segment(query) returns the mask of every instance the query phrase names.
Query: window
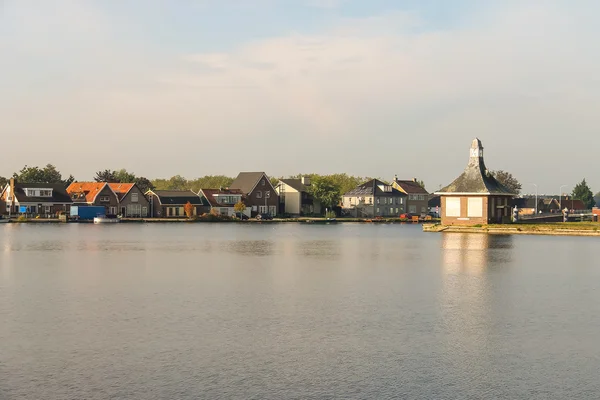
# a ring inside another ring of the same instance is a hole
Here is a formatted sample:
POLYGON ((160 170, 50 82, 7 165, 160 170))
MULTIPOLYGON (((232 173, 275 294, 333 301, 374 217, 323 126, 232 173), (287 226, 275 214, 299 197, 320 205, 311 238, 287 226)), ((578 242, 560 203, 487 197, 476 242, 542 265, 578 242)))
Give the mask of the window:
POLYGON ((226 216, 228 215, 228 209, 226 208, 220 208, 219 211, 220 214, 226 216))
POLYGON ((175 210, 175 216, 179 216, 180 215, 179 208, 180 207, 176 207, 175 210))
POLYGON ((261 185, 264 186, 266 185, 266 183, 264 179, 261 181, 261 185))
POLYGON ((378 207, 377 206, 376 211, 379 215, 380 211, 380 208, 378 207))
POLYGON ((50 214, 50 206, 45 206, 45 214, 50 214))
POLYGON ((108 196, 101 196, 100 198, 100 202, 109 202, 110 200, 108 196))
POLYGON ((399 214, 399 209, 397 208, 395 208, 395 213, 398 214, 399 214))
POLYGON ((259 206, 259 212, 260 214, 264 214, 268 212, 268 206, 266 206, 262 205, 264 206, 259 206))
POLYGON ((445 206, 446 210, 445 213, 446 217, 460 217, 461 213, 461 199, 456 197, 447 197, 445 200, 445 206))
POLYGON ((146 207, 142 207, 142 217, 144 217, 148 216, 148 208, 146 207))
POLYGON ((274 217, 275 216, 277 215, 277 207, 275 206, 269 206, 269 214, 274 217))
POLYGON ((390 209, 390 214, 394 214, 394 209, 392 206, 390 209))
POLYGON ((380 198, 377 198, 376 201, 377 204, 380 204, 380 198))
POLYGON ((265 191, 265 198, 270 198, 270 191, 265 191))
POLYGON ((133 202, 138 202, 138 193, 132 193, 131 200, 133 202))
POLYGON ((470 217, 479 218, 483 216, 483 198, 479 197, 474 197, 476 198, 468 198, 468 203, 467 216, 470 217))
POLYGON ((256 198, 262 198, 262 193, 261 191, 257 191, 256 194, 256 198))
POLYGON ((417 209, 415 205, 410 205, 409 208, 409 213, 416 213, 417 209))
POLYGON ((117 213, 117 207, 110 207, 110 210, 109 211, 110 215, 116 215, 117 213))

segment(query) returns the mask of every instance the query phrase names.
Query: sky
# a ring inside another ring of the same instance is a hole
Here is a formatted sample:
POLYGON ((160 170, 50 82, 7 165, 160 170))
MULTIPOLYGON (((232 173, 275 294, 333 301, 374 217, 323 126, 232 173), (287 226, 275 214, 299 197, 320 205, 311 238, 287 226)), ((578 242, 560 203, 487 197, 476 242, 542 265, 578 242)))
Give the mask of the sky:
POLYGON ((551 193, 568 191, 585 177, 594 192, 600 191, 600 175, 593 166, 600 147, 600 26, 596 23, 600 2, 593 0, 564 1, 560 0, 191 0, 0 0, 0 176, 7 176, 27 165, 55 164, 64 175, 73 174, 77 180, 90 180, 97 170, 124 168, 148 178, 169 177, 178 174, 189 178, 219 174, 234 176, 240 171, 264 171, 275 177, 296 174, 345 172, 352 175, 422 179, 431 192, 452 182, 467 165, 471 140, 477 136, 483 143, 487 168, 510 171, 522 184, 524 193, 551 193))

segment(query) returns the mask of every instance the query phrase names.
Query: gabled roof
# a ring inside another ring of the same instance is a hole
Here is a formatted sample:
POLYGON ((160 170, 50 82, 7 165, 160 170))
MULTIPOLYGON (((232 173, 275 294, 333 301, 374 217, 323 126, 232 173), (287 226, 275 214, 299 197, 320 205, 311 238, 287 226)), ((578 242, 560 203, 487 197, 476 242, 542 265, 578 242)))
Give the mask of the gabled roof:
POLYGON ((85 203, 92 203, 95 201, 96 197, 108 184, 105 182, 72 182, 67 189, 67 192, 73 200, 79 200, 74 198, 74 194, 83 195, 85 198, 85 203))
POLYGON ((242 191, 238 189, 201 189, 200 192, 204 194, 205 198, 212 207, 231 207, 234 205, 228 204, 222 204, 217 201, 217 197, 214 195, 235 195, 239 196, 243 195, 242 191))
POLYGON ((428 202, 428 207, 441 207, 441 196, 437 195, 430 195, 428 202))
POLYGON ((308 192, 308 190, 307 186, 303 184, 301 179, 280 179, 280 181, 291 187, 299 192, 308 192))
POLYGON ((207 205, 207 199, 203 200, 203 197, 197 194, 190 190, 153 190, 146 193, 155 194, 162 205, 179 205, 183 206, 189 202, 193 205, 207 205))
POLYGON ((240 172, 236 178, 229 187, 241 190, 245 194, 250 194, 259 183, 263 176, 266 181, 266 185, 272 186, 267 175, 263 172, 240 172))
MULTIPOLYGON (((29 184, 15 183, 15 191, 14 196, 19 203, 33 202, 40 203, 65 203, 70 204, 72 201, 63 184, 59 183, 55 184, 43 183, 31 183, 29 184), (29 189, 47 189, 52 190, 52 197, 28 197, 24 189, 29 189)), ((6 187, 10 187, 8 183, 6 187)))
POLYGON ((368 196, 372 196, 374 191, 376 196, 380 196, 382 195, 398 197, 404 197, 408 195, 395 188, 377 179, 373 179, 360 185, 348 192, 344 194, 344 196, 355 197, 368 196), (386 186, 390 187, 392 191, 386 192, 381 188, 386 186))
POLYGON ((135 183, 108 183, 109 186, 117 196, 120 202, 135 185, 135 183))
POLYGON ((451 194, 475 194, 498 195, 515 195, 509 189, 505 187, 495 179, 485 166, 483 158, 483 147, 480 140, 476 138, 472 141, 471 154, 468 165, 460 176, 447 186, 435 193, 446 195, 451 194))
POLYGON ((408 194, 428 194, 428 192, 414 180, 401 180, 395 179, 394 182, 395 183, 400 187, 401 191, 408 194))

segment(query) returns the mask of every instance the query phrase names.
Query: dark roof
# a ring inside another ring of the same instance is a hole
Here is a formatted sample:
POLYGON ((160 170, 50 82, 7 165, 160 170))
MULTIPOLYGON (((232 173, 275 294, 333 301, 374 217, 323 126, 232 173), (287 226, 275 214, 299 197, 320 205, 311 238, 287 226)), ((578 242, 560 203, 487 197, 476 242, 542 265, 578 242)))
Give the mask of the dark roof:
POLYGON ((360 185, 348 192, 343 195, 346 196, 373 196, 373 189, 375 189, 375 196, 379 196, 384 195, 388 196, 403 197, 407 196, 406 194, 395 188, 377 179, 373 179, 360 185), (385 192, 382 188, 386 186, 391 187, 391 191, 385 192))
POLYGON ((294 189, 300 192, 307 192, 308 188, 303 184, 301 179, 281 179, 280 181, 288 185, 294 189))
POLYGON ((64 185, 60 183, 55 184, 43 183, 29 183, 31 184, 15 183, 15 196, 18 202, 26 202, 49 203, 72 203, 72 199, 68 194, 64 185), (24 190, 28 188, 51 189, 52 191, 52 197, 27 197, 24 190))
POLYGON ((428 207, 441 207, 441 196, 437 195, 431 195, 428 201, 428 207))
POLYGON ((403 191, 408 194, 428 194, 428 192, 421 186, 416 182, 413 180, 399 180, 395 179, 394 182, 400 186, 402 190, 403 191))
MULTIPOLYGON (((269 179, 264 172, 240 172, 236 178, 229 187, 232 188, 239 189, 245 194, 250 193, 264 175, 267 182, 269 179)), ((270 185, 270 182, 267 183, 270 185)))
POLYGON ((475 139, 472 144, 471 151, 481 151, 480 155, 475 154, 471 154, 468 165, 460 176, 447 186, 439 190, 437 193, 444 194, 460 193, 471 194, 511 195, 515 195, 511 191, 496 180, 485 166, 482 152, 483 148, 479 139, 475 139))
POLYGON ((200 189, 204 194, 206 199, 211 206, 216 207, 232 207, 232 204, 222 204, 217 201, 214 195, 242 195, 243 193, 238 189, 200 189))
POLYGON ((147 192, 156 195, 162 205, 185 205, 188 201, 193 205, 207 205, 207 200, 190 190, 155 190, 147 192))

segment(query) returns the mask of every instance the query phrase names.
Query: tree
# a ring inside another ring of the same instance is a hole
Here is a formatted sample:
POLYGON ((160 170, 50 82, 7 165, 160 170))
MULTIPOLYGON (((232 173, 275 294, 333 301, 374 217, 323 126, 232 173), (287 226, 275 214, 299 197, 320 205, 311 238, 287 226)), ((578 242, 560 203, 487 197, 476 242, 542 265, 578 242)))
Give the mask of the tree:
POLYGON ((8 182, 9 180, 7 178, 0 176, 0 189, 4 187, 8 182))
POLYGON ((425 189, 425 185, 423 180, 417 180, 416 183, 421 187, 424 189, 425 189))
POLYGON ((318 177, 311 181, 311 185, 309 187, 309 191, 316 201, 319 201, 323 207, 331 208, 337 205, 341 198, 341 194, 340 189, 333 178, 329 176, 330 177, 318 177))
POLYGON ((590 209, 595 206, 595 202, 593 193, 584 178, 580 183, 576 185, 573 189, 572 195, 574 199, 581 200, 587 208, 585 209, 590 209))
POLYGON ((142 192, 143 193, 145 193, 149 190, 153 190, 156 188, 155 187, 150 180, 144 177, 139 177, 137 178, 136 178, 135 182, 138 187, 142 192))
POLYGON ((126 183, 135 183, 137 178, 135 174, 129 172, 125 169, 121 169, 117 171, 113 171, 112 173, 117 182, 126 183))
POLYGON ((19 171, 18 173, 14 173, 13 176, 18 182, 23 183, 66 183, 62 179, 61 173, 57 170, 55 166, 51 164, 47 164, 44 168, 36 167, 38 166, 32 167, 26 166, 19 171))
POLYGON ((201 189, 211 189, 224 188, 229 187, 234 180, 233 178, 222 175, 208 175, 192 180, 187 181, 186 186, 196 192, 197 192, 201 189))
POLYGON ((242 215, 246 209, 246 206, 241 200, 234 205, 234 210, 235 212, 240 214, 240 218, 242 218, 242 215))
POLYGON ((65 187, 67 187, 72 183, 76 180, 75 179, 73 175, 69 175, 69 176, 65 181, 64 179, 64 183, 65 187))
POLYGON ((184 205, 184 211, 187 217, 191 219, 193 215, 194 207, 189 201, 184 205))
POLYGON ((519 194, 522 188, 521 183, 517 179, 513 177, 511 173, 501 170, 491 171, 492 176, 501 184, 515 194, 519 194))
POLYGON ((112 171, 107 169, 107 170, 97 172, 95 177, 94 178, 95 181, 98 182, 119 183, 120 182, 117 178, 115 174, 115 171, 112 171))

